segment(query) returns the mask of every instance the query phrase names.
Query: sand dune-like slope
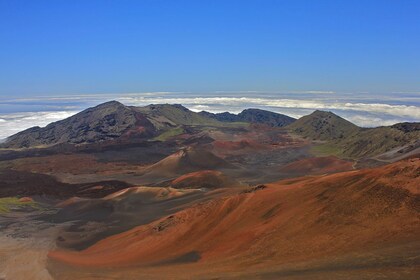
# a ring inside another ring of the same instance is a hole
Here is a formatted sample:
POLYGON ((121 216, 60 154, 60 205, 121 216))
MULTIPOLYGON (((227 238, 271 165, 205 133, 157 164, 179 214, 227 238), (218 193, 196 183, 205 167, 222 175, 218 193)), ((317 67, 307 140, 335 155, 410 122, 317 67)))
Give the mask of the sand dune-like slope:
POLYGON ((133 200, 134 197, 137 197, 138 202, 146 203, 160 201, 175 198, 186 194, 190 194, 196 192, 192 190, 178 190, 171 188, 144 187, 132 187, 117 192, 104 197, 104 200, 120 201, 127 200, 133 200))
POLYGON ((218 157, 211 152, 200 149, 193 147, 188 147, 177 152, 171 155, 151 166, 145 171, 149 175, 156 175, 160 177, 169 176, 173 176, 177 174, 181 175, 187 173, 205 169, 211 169, 232 168, 233 166, 224 160, 218 157))
POLYGON ((78 198, 71 198, 60 203, 56 206, 63 207, 54 215, 48 219, 55 222, 64 222, 73 221, 73 225, 69 229, 65 229, 60 232, 60 237, 57 241, 58 246, 80 249, 84 248, 107 236, 131 229, 136 226, 149 223, 155 220, 168 215, 189 206, 193 202, 207 199, 207 195, 212 196, 199 190, 180 190, 172 188, 144 187, 131 187, 119 191, 105 197, 96 199, 78 198))
POLYGON ((178 190, 170 187, 166 188, 154 187, 146 187, 141 186, 137 187, 130 187, 113 193, 102 198, 93 199, 73 197, 57 204, 57 206, 63 208, 63 211, 70 211, 72 216, 77 212, 82 214, 87 212, 87 210, 98 211, 100 206, 105 205, 105 207, 110 208, 115 212, 119 210, 119 208, 132 208, 136 206, 140 206, 142 204, 149 204, 161 201, 170 200, 182 196, 200 193, 196 190, 178 190))
POLYGON ((186 263, 219 269, 251 270, 272 267, 280 264, 314 260, 319 258, 339 256, 357 251, 360 256, 378 247, 382 248, 410 242, 418 246, 420 241, 419 199, 420 189, 420 159, 416 158, 373 169, 346 172, 323 176, 317 176, 284 180, 199 204, 153 222, 107 238, 80 252, 61 250, 52 251, 49 255, 53 260, 79 266, 92 267, 139 265, 169 265, 186 263))
POLYGON ((204 171, 199 171, 186 174, 179 177, 171 182, 171 187, 179 189, 183 189, 206 188, 211 189, 222 188, 235 187, 241 185, 236 181, 230 178, 221 172, 213 170, 202 170, 204 171))

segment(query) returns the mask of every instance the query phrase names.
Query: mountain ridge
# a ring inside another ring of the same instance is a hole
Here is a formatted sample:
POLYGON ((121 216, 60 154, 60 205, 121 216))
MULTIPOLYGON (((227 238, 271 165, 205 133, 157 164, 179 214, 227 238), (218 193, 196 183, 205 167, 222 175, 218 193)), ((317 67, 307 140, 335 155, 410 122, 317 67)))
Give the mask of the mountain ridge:
POLYGON ((161 131, 181 125, 195 125, 199 124, 220 125, 218 121, 201 116, 180 105, 161 104, 157 105, 149 105, 144 107, 126 106, 117 101, 109 101, 86 109, 76 114, 65 119, 48 124, 46 127, 34 127, 30 128, 8 137, 4 143, 0 144, 4 148, 26 148, 40 146, 48 146, 63 143, 78 144, 82 144, 113 140, 120 137, 145 139, 150 139, 158 135, 161 131))
POLYGON ((137 131, 137 135, 153 135, 151 130, 152 124, 145 118, 128 107, 116 101, 110 101, 82 111, 66 119, 51 123, 44 127, 33 127, 18 133, 7 138, 6 142, 2 144, 3 147, 18 148, 36 146, 45 146, 62 143, 69 143, 74 144, 89 143, 114 139, 120 137, 130 129, 136 126, 143 128, 137 131))
POLYGON ((117 101, 109 101, 82 111, 68 118, 48 124, 46 127, 32 127, 11 136, 4 142, 0 146, 7 149, 38 148, 48 147, 60 144, 80 145, 87 144, 98 144, 103 142, 116 143, 124 143, 124 141, 165 141, 184 133, 202 130, 204 134, 205 128, 217 127, 222 128, 228 126, 237 127, 246 123, 255 123, 264 124, 274 129, 279 128, 312 141, 322 141, 326 149, 338 151, 333 153, 329 152, 325 155, 334 155, 352 158, 370 157, 388 152, 399 147, 409 152, 420 147, 420 123, 398 123, 393 125, 374 128, 362 128, 331 112, 317 110, 296 120, 285 115, 258 109, 246 109, 236 115, 228 112, 215 114, 203 111, 198 113, 194 112, 179 104, 153 104, 141 107, 127 106, 117 101))
POLYGON ((315 110, 312 114, 303 117, 286 127, 290 131, 308 139, 327 142, 324 146, 330 150, 336 150, 335 154, 350 158, 355 158, 372 157, 399 147, 401 152, 409 146, 410 151, 420 147, 420 123, 398 123, 391 126, 383 126, 372 128, 363 128, 358 126, 331 112, 315 110))
POLYGON ((287 128, 296 133, 305 137, 314 139, 315 140, 334 140, 347 137, 359 131, 360 127, 331 112, 317 110, 310 114, 311 115, 304 116, 288 126, 287 128))
POLYGON ((244 109, 241 113, 237 114, 233 114, 228 112, 218 113, 212 113, 205 111, 198 112, 199 114, 224 122, 242 122, 259 123, 268 125, 274 127, 282 127, 293 123, 296 119, 283 114, 282 114, 260 109, 251 108, 247 109, 244 109))

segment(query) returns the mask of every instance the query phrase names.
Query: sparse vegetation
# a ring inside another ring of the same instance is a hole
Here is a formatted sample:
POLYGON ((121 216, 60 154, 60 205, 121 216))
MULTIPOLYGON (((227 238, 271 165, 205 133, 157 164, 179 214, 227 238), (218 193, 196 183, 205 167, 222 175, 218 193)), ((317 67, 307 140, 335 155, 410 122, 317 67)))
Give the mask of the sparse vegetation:
POLYGON ((327 143, 323 143, 325 144, 319 144, 312 146, 310 152, 316 156, 326 156, 333 155, 338 157, 342 156, 341 148, 333 144, 327 143))
POLYGON ((361 128, 338 116, 330 112, 317 111, 307 116, 305 116, 288 126, 291 133, 295 133, 308 139, 318 141, 320 140, 328 143, 313 146, 311 150, 313 154, 319 156, 332 155, 355 159, 359 158, 376 156, 396 148, 408 145, 415 145, 415 143, 420 137, 420 131, 416 129, 415 124, 405 124, 402 129, 399 125, 392 127, 361 128))
POLYGON ((162 133, 158 136, 153 139, 153 140, 160 141, 165 141, 172 137, 179 135, 183 133, 184 133, 184 129, 181 127, 177 127, 166 131, 162 133))
POLYGON ((0 213, 7 213, 11 211, 12 210, 19 210, 25 208, 40 209, 40 208, 39 204, 31 200, 29 201, 24 201, 17 197, 6 197, 4 198, 0 198, 0 213))
POLYGON ((344 155, 356 158, 373 156, 390 151, 395 148, 402 147, 412 144, 415 145, 415 143, 420 137, 420 131, 416 131, 404 132, 395 128, 389 127, 379 127, 377 128, 368 128, 360 130, 360 132, 349 137, 341 140, 338 144, 341 148, 344 155))
POLYGON ((287 127, 291 130, 291 131, 312 140, 321 140, 325 141, 338 140, 351 136, 358 132, 360 128, 348 121, 330 112, 319 111, 317 110, 311 114, 303 117, 299 119, 287 127))

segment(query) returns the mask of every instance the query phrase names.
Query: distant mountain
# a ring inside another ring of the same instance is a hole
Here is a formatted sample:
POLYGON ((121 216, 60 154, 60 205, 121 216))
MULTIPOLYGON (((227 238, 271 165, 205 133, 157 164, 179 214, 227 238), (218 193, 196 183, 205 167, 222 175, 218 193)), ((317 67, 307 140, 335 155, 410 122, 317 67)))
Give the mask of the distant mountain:
POLYGON ((409 132, 420 131, 420 123, 418 122, 406 122, 402 123, 398 123, 391 126, 391 128, 394 128, 404 132, 409 132))
POLYGON ((153 124, 142 115, 128 107, 116 101, 113 101, 104 103, 92 108, 89 108, 77 114, 63 120, 52 123, 43 128, 39 127, 33 127, 18 133, 8 138, 6 142, 3 146, 11 148, 15 148, 39 146, 47 146, 59 143, 69 143, 73 144, 90 143, 118 138, 133 128, 137 128, 136 134, 140 136, 149 136, 153 135, 153 124))
POLYGON ((237 122, 241 121, 238 115, 227 112, 219 113, 213 113, 205 111, 202 111, 198 113, 203 116, 215 119, 222 122, 237 122))
POLYGON ((354 134, 358 132, 360 128, 352 123, 338 116, 331 112, 328 112, 316 110, 311 114, 303 117, 299 119, 287 127, 291 130, 291 131, 298 134, 310 139, 317 140, 329 140, 342 139, 354 134))
POLYGON ((160 129, 168 126, 189 125, 220 125, 220 122, 211 118, 199 114, 191 111, 185 107, 179 104, 169 105, 171 104, 154 104, 143 107, 136 107, 136 110, 141 113, 146 115, 148 119, 153 123, 156 128, 160 129))
POLYGON ((320 111, 318 110, 310 114, 299 119, 287 127, 292 132, 312 140, 319 140, 327 142, 324 147, 338 155, 353 158, 357 158, 370 157, 382 154, 398 148, 405 149, 406 153, 420 147, 420 123, 402 123, 388 126, 373 128, 361 128, 331 112, 320 111))
POLYGON ((175 136, 186 133, 198 133, 201 127, 228 127, 242 122, 266 124, 272 127, 285 127, 292 133, 300 135, 311 140, 323 141, 334 150, 334 154, 352 158, 371 157, 399 148, 404 149, 404 152, 395 151, 399 153, 409 153, 420 146, 420 123, 400 123, 389 127, 367 128, 361 128, 331 112, 316 111, 309 115, 296 120, 285 115, 257 109, 247 109, 236 115, 227 112, 216 114, 205 112, 195 113, 181 105, 160 104, 141 107, 126 106, 116 101, 110 101, 88 109, 63 120, 52 123, 44 127, 33 127, 18 133, 8 138, 0 147, 5 148, 17 148, 49 147, 58 144, 68 144, 73 145, 99 143, 113 143, 117 140, 121 143, 150 140, 165 141, 175 136))
POLYGON ((228 112, 220 113, 212 113, 204 111, 200 112, 200 115, 215 119, 222 122, 242 122, 257 123, 266 124, 273 127, 282 127, 293 123, 296 119, 290 117, 285 115, 264 110, 258 109, 245 109, 240 113, 236 115, 228 112))
POLYGON ((268 111, 257 109, 247 109, 239 113, 238 116, 241 120, 241 121, 255 123, 260 123, 267 124, 273 127, 282 127, 290 124, 297 120, 293 118, 285 115, 268 111))
POLYGON ((61 143, 80 144, 93 143, 120 138, 132 138, 149 139, 158 135, 163 131, 182 125, 223 125, 216 120, 195 113, 180 105, 151 105, 143 107, 126 106, 116 101, 110 101, 85 110, 77 114, 63 120, 52 123, 43 128, 39 127, 33 127, 9 137, 1 146, 5 148, 15 148, 38 147, 49 146, 61 143))
POLYGON ((347 138, 341 140, 338 144, 341 149, 343 154, 353 158, 369 157, 387 153, 394 150, 394 156, 390 156, 390 158, 401 156, 404 154, 408 154, 413 151, 420 148, 420 129, 406 131, 397 128, 400 124, 397 125, 373 128, 364 128, 359 130, 359 132, 347 138))

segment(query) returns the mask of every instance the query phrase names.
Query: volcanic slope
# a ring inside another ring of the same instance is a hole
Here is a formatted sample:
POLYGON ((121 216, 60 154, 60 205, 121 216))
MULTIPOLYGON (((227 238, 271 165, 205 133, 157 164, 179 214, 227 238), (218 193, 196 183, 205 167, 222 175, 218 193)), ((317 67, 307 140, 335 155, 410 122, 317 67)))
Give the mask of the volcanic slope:
MULTIPOLYGON (((71 226, 62 229, 56 244, 61 247, 77 249, 83 249, 108 236, 128 230, 140 225, 147 224, 164 216, 169 215, 197 203, 208 200, 221 195, 225 191, 206 192, 196 189, 176 189, 169 187, 130 187, 100 198, 93 199, 74 197, 63 201, 55 206, 59 209, 55 215, 45 217, 48 221, 56 223, 72 222, 71 226)), ((230 189, 225 192, 230 193, 230 189)))
POLYGON ((168 104, 156 105, 151 105, 143 107, 126 106, 116 101, 110 101, 88 109, 63 120, 52 123, 43 128, 39 127, 33 127, 11 136, 1 146, 4 148, 15 148, 44 147, 62 143, 73 144, 85 144, 116 140, 120 138, 133 141, 133 139, 150 139, 181 125, 193 125, 226 126, 226 124, 191 111, 181 105, 172 105, 168 104))
POLYGON ((334 156, 329 156, 325 157, 314 157, 302 159, 291 163, 281 167, 279 171, 286 174, 290 177, 300 175, 300 176, 321 174, 334 173, 352 170, 353 168, 353 162, 343 160, 338 158, 334 156))
POLYGON ((8 138, 2 147, 11 148, 16 148, 52 145, 62 143, 69 143, 74 144, 89 143, 107 140, 111 140, 119 137, 131 130, 135 128, 136 135, 142 137, 149 137, 153 135, 154 131, 153 125, 145 116, 135 112, 129 107, 115 101, 110 101, 85 110, 75 115, 60 121, 54 122, 43 128, 37 127, 30 128, 14 135, 8 138))
POLYGON ((342 153, 350 157, 357 158, 377 156, 388 152, 395 149, 394 155, 389 157, 389 161, 393 162, 392 158, 402 158, 405 154, 408 156, 414 151, 420 152, 420 129, 417 128, 410 131, 406 131, 398 126, 387 126, 389 127, 366 128, 362 128, 358 133, 340 141, 339 145, 342 149, 342 153))
POLYGON ((172 177, 177 175, 181 175, 195 171, 213 169, 211 170, 224 169, 231 169, 235 167, 219 157, 210 152, 191 145, 190 147, 182 149, 147 168, 146 175, 151 176, 157 176, 161 178, 168 177, 172 177))
POLYGON ((390 277, 394 271, 413 279, 416 272, 412 269, 419 265, 418 258, 413 257, 420 248, 419 196, 420 192, 420 158, 414 158, 378 168, 339 173, 331 175, 296 178, 258 186, 239 193, 199 204, 153 222, 107 238, 80 252, 61 250, 50 251, 49 258, 60 262, 92 269, 111 266, 143 266, 144 270, 149 264, 151 273, 165 270, 173 279, 181 277, 187 267, 190 277, 221 277, 235 266, 236 277, 261 277, 265 275, 274 279, 288 274, 293 266, 293 275, 308 276, 308 271, 315 275, 321 273, 321 279, 337 277, 344 269, 350 279, 358 279, 374 271, 390 277), (152 270, 158 264, 160 269, 152 270))
POLYGON ((307 138, 310 138, 314 140, 333 140, 345 138, 358 132, 360 128, 352 123, 330 112, 316 110, 311 114, 303 117, 299 119, 287 127, 292 131, 307 138))
POLYGON ((8 169, 0 169, 0 197, 31 196, 37 196, 49 197, 57 199, 61 199, 74 196, 83 197, 89 197, 93 198, 102 197, 128 187, 131 185, 122 181, 112 180, 99 181, 80 184, 70 184, 61 182, 52 176, 48 175, 8 169))
POLYGON ((277 113, 259 109, 245 109, 240 113, 236 115, 228 112, 220 113, 212 113, 204 111, 198 113, 203 116, 212 118, 222 122, 241 122, 256 123, 265 124, 274 127, 282 127, 292 123, 297 119, 281 114, 277 113))
POLYGON ((218 126, 223 125, 218 121, 191 111, 185 107, 179 104, 169 105, 171 104, 153 104, 143 107, 136 107, 136 110, 148 116, 149 120, 158 128, 163 128, 169 125, 171 126, 184 125, 211 125, 218 126))
POLYGON ((240 186, 240 183, 222 173, 221 171, 211 170, 204 170, 195 172, 188 173, 177 178, 170 183, 171 187, 178 189, 191 189, 196 188, 194 189, 201 188, 211 189, 224 188, 230 188, 240 186))
MULTIPOLYGON (((311 140, 319 140, 325 143, 319 146, 326 154, 331 154, 343 157, 355 159, 374 157, 390 151, 396 148, 394 158, 400 159, 405 152, 408 156, 414 150, 420 148, 420 129, 418 123, 404 123, 387 126, 372 128, 361 128, 342 118, 331 112, 320 111, 318 110, 311 114, 303 117, 286 127, 290 132, 300 135, 311 140)), ((392 158, 388 161, 392 162, 392 158)))

